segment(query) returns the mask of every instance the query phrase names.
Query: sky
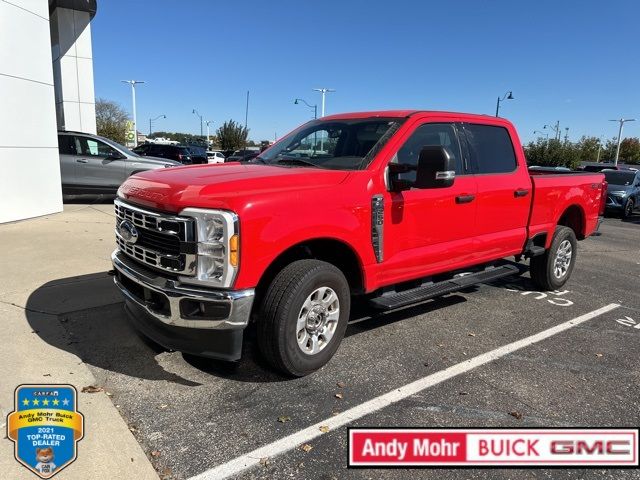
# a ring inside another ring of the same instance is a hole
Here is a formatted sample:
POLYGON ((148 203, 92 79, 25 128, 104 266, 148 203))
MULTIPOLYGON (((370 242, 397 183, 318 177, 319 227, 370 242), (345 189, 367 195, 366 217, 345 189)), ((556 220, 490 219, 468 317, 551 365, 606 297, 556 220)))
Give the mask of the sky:
POLYGON ((100 0, 92 26, 95 97, 113 100, 131 111, 130 87, 120 81, 127 78, 146 81, 136 89, 138 130, 148 134, 149 118, 164 114, 168 118, 155 121, 154 130, 200 133, 200 119, 191 112, 196 108, 206 120, 211 120, 211 133, 229 118, 244 123, 246 92, 250 91, 248 123, 250 139, 258 141, 281 136, 312 117, 314 111, 293 101, 299 97, 320 108, 320 94, 312 90, 323 86, 337 90, 326 97, 326 113, 409 108, 468 112, 495 115, 496 99, 511 90, 515 99, 501 102, 500 114, 515 123, 524 142, 539 136, 532 133, 558 121, 564 135, 566 126, 571 141, 585 135, 616 137, 618 126, 608 119, 638 117, 638 121, 625 124, 624 136, 640 136, 640 39, 638 33, 640 3, 636 0, 499 1, 451 0, 394 1, 326 0, 320 2, 280 0, 245 1, 203 0, 100 0))

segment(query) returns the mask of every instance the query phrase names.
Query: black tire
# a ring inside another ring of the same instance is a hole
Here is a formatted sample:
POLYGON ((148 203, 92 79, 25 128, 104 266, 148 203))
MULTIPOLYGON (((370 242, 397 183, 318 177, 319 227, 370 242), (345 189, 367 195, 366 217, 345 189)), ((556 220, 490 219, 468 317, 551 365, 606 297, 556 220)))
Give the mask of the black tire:
POLYGON ((629 218, 633 213, 633 211, 635 207, 634 202, 632 198, 628 198, 626 202, 624 208, 623 206, 622 217, 624 219, 629 218))
POLYGON ((543 290, 549 291, 556 290, 563 286, 570 277, 575 264, 577 252, 577 242, 575 234, 571 228, 563 226, 557 226, 554 235, 550 248, 543 255, 532 257, 530 261, 530 272, 531 278, 536 285, 543 290), (556 259, 560 246, 567 240, 571 247, 571 257, 565 272, 559 276, 555 273, 556 259))
POLYGON ((350 307, 350 292, 348 283, 342 272, 332 264, 314 259, 306 259, 293 262, 281 270, 275 277, 268 288, 262 302, 257 327, 258 345, 267 362, 278 370, 286 374, 299 377, 309 374, 325 365, 335 353, 344 335, 349 317, 350 307), (317 290, 327 286, 334 291, 338 299, 338 318, 333 335, 319 351, 313 355, 305 353, 299 345, 297 327, 298 317, 306 300, 317 290))

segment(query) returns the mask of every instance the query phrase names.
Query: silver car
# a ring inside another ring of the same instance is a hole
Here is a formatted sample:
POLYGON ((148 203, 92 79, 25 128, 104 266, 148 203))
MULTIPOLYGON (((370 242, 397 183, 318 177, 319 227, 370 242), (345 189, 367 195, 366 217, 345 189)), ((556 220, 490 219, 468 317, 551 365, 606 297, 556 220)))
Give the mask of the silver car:
POLYGON ((182 165, 172 160, 150 157, 142 157, 123 146, 104 137, 85 133, 68 131, 59 131, 58 135, 63 195, 90 194, 115 194, 120 185, 132 174, 147 170, 182 165))

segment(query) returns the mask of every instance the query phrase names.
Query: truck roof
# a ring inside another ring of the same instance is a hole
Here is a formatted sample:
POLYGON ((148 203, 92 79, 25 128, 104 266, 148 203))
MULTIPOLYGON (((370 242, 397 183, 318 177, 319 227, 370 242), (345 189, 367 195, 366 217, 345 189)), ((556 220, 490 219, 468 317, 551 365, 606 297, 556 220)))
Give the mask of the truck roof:
POLYGON ((483 114, 476 114, 457 112, 441 111, 419 110, 383 110, 379 111, 373 111, 355 112, 343 113, 322 117, 323 120, 334 120, 358 118, 380 117, 393 118, 404 118, 419 113, 449 116, 464 117, 471 119, 484 119, 491 118, 495 119, 497 117, 490 116, 483 114))

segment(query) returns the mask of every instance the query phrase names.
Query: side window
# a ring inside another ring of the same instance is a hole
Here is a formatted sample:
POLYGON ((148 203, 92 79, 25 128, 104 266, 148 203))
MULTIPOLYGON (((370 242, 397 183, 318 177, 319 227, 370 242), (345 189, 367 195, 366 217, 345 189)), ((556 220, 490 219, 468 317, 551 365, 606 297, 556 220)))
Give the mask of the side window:
POLYGON ((465 125, 465 134, 469 148, 471 160, 475 167, 476 173, 480 174, 505 173, 513 172, 517 166, 516 158, 513 146, 507 129, 497 126, 470 124, 465 125))
POLYGON ((67 135, 58 135, 59 152, 60 154, 69 155, 76 155, 76 144, 73 136, 67 135))
MULTIPOLYGON (((453 124, 445 123, 429 123, 419 126, 400 148, 390 162, 395 163, 406 164, 414 166, 417 164, 420 152, 424 146, 443 146, 454 160, 456 165, 456 175, 460 175, 465 174, 461 152, 455 129, 453 124)), ((416 177, 416 172, 413 171, 405 173, 399 175, 402 180, 414 181, 416 177)))
POLYGON ((82 154, 88 156, 105 157, 111 154, 117 152, 113 148, 106 144, 100 141, 91 138, 83 137, 77 137, 80 143, 81 147, 82 154))

